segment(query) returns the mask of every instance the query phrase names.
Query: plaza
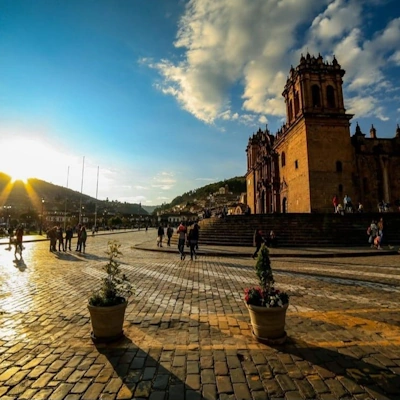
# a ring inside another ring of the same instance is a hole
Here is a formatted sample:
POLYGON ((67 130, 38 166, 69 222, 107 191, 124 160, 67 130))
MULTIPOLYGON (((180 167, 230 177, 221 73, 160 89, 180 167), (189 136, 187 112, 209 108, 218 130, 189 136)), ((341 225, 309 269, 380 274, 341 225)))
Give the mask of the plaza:
POLYGON ((17 261, 4 244, 0 248, 0 399, 49 399, 53 400, 132 399, 168 400, 215 399, 289 399, 400 399, 400 255, 392 254, 369 257, 369 249, 356 257, 352 251, 339 257, 318 257, 287 250, 287 256, 270 257, 277 287, 290 293, 290 303, 286 320, 287 341, 284 345, 268 346, 257 342, 252 336, 249 317, 243 299, 243 289, 258 283, 254 271, 254 260, 241 249, 231 248, 223 254, 211 251, 193 261, 188 257, 182 262, 176 249, 157 249, 155 229, 89 237, 85 254, 74 252, 49 252, 48 241, 26 242, 22 261, 17 261), (105 249, 110 238, 121 242, 121 267, 136 288, 136 294, 130 298, 126 313, 123 339, 113 344, 94 344, 90 337, 91 328, 86 301, 103 275, 102 267, 106 261, 105 249))

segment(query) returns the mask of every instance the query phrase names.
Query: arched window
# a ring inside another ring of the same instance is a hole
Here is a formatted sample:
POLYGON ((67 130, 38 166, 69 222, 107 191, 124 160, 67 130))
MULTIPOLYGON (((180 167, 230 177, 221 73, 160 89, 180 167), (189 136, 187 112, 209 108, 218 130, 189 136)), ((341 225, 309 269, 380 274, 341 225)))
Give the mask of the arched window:
POLYGON ((336 172, 342 172, 342 162, 340 161, 336 161, 336 172))
POLYGON ((313 85, 312 88, 312 95, 313 107, 319 107, 321 106, 320 95, 320 89, 318 85, 313 85))
POLYGON ((298 91, 295 91, 294 98, 294 110, 295 116, 297 116, 299 112, 299 96, 298 91))
POLYGON ((281 166, 284 167, 286 163, 285 157, 285 153, 283 152, 281 156, 281 166))
POLYGON ((329 108, 334 108, 335 106, 335 95, 334 88, 330 85, 328 86, 327 87, 327 93, 326 91, 327 97, 327 104, 329 108))
POLYGON ((341 184, 339 184, 338 189, 339 193, 342 194, 343 192, 343 185, 341 184))

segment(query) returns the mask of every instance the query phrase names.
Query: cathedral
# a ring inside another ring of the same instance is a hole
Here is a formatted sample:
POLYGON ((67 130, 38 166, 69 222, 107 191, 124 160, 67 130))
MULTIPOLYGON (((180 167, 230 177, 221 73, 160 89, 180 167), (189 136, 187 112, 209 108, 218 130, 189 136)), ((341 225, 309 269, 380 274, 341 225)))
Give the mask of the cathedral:
POLYGON ((333 212, 332 198, 337 195, 342 205, 345 194, 350 197, 354 205, 362 204, 365 211, 377 211, 378 203, 383 201, 398 209, 400 196, 400 129, 398 125, 393 138, 378 138, 376 130, 372 125, 368 136, 362 132, 358 123, 352 136, 350 132, 350 122, 353 116, 345 112, 342 85, 345 72, 334 57, 331 63, 324 61, 321 55, 317 57, 308 55, 301 57, 299 65, 291 70, 283 91, 286 107, 286 122, 274 136, 268 129, 258 131, 250 137, 246 148, 247 158, 246 189, 248 205, 252 213, 259 214, 272 213, 322 213, 333 212))

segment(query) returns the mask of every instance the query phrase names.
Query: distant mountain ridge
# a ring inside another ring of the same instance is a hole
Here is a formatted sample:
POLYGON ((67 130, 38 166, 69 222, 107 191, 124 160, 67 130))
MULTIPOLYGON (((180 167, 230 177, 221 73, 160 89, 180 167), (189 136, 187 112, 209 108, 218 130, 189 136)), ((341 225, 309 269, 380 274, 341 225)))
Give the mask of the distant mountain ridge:
POLYGON ((68 211, 79 211, 80 203, 88 213, 95 212, 97 204, 97 212, 146 215, 150 214, 142 207, 136 203, 122 203, 116 200, 97 200, 92 197, 73 190, 34 178, 29 179, 26 184, 21 181, 12 182, 11 177, 4 173, 0 172, 0 208, 3 210, 10 208, 17 212, 40 211, 44 204, 46 211, 64 211, 67 202, 68 211))

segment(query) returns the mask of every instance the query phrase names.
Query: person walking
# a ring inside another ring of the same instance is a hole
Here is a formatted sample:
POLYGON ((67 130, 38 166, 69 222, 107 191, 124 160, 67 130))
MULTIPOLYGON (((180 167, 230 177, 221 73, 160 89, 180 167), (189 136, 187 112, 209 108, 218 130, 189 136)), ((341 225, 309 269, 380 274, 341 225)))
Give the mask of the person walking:
POLYGON ((188 238, 190 249, 190 256, 192 261, 194 256, 195 260, 197 258, 196 251, 196 247, 198 246, 199 234, 199 224, 195 223, 189 232, 188 238))
POLYGON ((160 226, 159 226, 157 234, 158 234, 157 242, 157 246, 159 247, 163 247, 162 244, 164 234, 165 234, 164 228, 160 223, 160 226))
POLYGON ((167 246, 170 246, 170 241, 173 234, 173 229, 169 224, 167 227, 167 236, 168 240, 167 242, 167 246))
POLYGON ((265 240, 262 234, 262 231, 260 230, 256 230, 254 234, 254 239, 253 237, 254 244, 256 247, 256 249, 252 256, 253 260, 254 259, 258 256, 258 253, 260 249, 262 244, 265 243, 265 240))
POLYGON ((181 260, 184 260, 185 258, 185 254, 184 252, 186 239, 187 233, 187 229, 185 225, 184 225, 182 221, 177 229, 178 237, 178 250, 180 254, 181 258, 181 260))
POLYGON ((20 224, 16 230, 15 250, 14 256, 15 255, 16 257, 16 255, 19 250, 20 256, 22 259, 22 253, 23 247, 22 242, 23 244, 23 237, 24 231, 22 226, 20 224))

